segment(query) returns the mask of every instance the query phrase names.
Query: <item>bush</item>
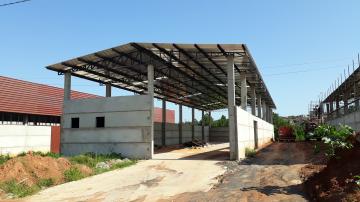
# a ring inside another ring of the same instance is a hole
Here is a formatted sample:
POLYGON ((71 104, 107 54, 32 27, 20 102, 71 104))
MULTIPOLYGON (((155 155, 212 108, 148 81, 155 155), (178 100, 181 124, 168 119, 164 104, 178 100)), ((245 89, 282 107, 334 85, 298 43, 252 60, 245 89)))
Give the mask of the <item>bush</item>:
POLYGON ((304 127, 300 125, 296 125, 294 126, 293 127, 294 133, 296 137, 296 141, 303 141, 307 138, 305 138, 305 134, 304 127))
POLYGON ((11 156, 10 158, 9 154, 5 155, 0 155, 0 165, 4 164, 5 162, 11 159, 11 156))
MULTIPOLYGON (((319 126, 315 128, 313 138, 321 139, 326 145, 327 146, 325 155, 330 156, 330 157, 335 155, 335 151, 338 149, 349 149, 353 147, 352 143, 347 139, 352 135, 353 131, 352 128, 346 125, 339 125, 338 129, 336 129, 336 127, 324 124, 319 126)), ((317 149, 316 147, 313 149, 317 149)))
POLYGON ((67 182, 79 180, 85 177, 83 173, 77 168, 75 167, 71 167, 71 168, 65 171, 64 174, 65 181, 67 182))
POLYGON ((256 150, 249 148, 245 148, 245 156, 247 157, 251 157, 249 158, 254 157, 255 157, 256 153, 256 150))
POLYGON ((24 184, 18 183, 14 180, 12 180, 1 184, 0 187, 3 190, 7 193, 9 193, 13 194, 17 197, 24 197, 38 191, 38 187, 36 186, 34 186, 32 187, 24 184))
POLYGON ((327 146, 327 148, 326 155, 330 156, 334 156, 335 154, 336 149, 349 149, 353 147, 352 143, 348 141, 349 136, 351 136, 353 132, 352 128, 346 125, 340 125, 338 130, 334 129, 334 127, 329 130, 328 132, 322 139, 327 146))

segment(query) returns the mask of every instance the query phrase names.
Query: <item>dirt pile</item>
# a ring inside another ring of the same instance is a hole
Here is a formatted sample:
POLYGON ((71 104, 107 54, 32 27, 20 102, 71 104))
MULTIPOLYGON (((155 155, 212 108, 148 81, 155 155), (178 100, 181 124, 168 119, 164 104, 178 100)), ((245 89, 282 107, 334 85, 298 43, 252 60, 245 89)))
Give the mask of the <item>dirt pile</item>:
POLYGON ((317 170, 314 175, 308 178, 305 182, 305 187, 311 199, 315 201, 360 201, 360 188, 355 181, 354 176, 360 175, 360 145, 358 142, 352 149, 348 150, 340 150, 336 152, 336 157, 330 159, 325 167, 319 168, 314 167, 314 170, 317 170))
POLYGON ((4 164, 0 166, 0 182, 4 182, 14 180, 17 182, 32 186, 38 183, 42 179, 52 179, 55 184, 59 184, 64 182, 64 171, 70 169, 71 164, 68 160, 64 158, 60 158, 56 159, 55 158, 39 156, 39 155, 26 154, 25 156, 17 157, 12 159, 8 161, 4 164))

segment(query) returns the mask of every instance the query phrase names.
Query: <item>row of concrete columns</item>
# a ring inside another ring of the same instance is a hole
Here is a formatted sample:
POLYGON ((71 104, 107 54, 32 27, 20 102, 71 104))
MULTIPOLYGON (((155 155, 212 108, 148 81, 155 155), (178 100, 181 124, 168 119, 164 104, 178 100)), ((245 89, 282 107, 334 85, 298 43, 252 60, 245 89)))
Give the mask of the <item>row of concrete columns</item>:
MULTIPOLYGON (((162 127, 161 134, 162 142, 162 146, 165 146, 166 144, 166 102, 164 99, 162 102, 162 127)), ((182 139, 183 133, 182 129, 183 123, 183 105, 181 104, 179 104, 179 121, 178 125, 179 139, 179 144, 183 144, 182 139)), ((191 135, 193 141, 195 138, 195 108, 191 108, 191 112, 192 116, 191 120, 191 135)), ((205 123, 206 122, 202 121, 202 128, 201 132, 202 136, 202 141, 205 141, 205 123)), ((202 110, 202 120, 204 120, 205 113, 206 112, 202 110)), ((211 113, 208 114, 211 116, 211 113)), ((212 123, 208 124, 211 125, 211 124, 212 123)))
MULTIPOLYGON (((230 160, 237 160, 241 157, 239 157, 238 149, 239 149, 236 131, 236 114, 235 89, 235 85, 234 62, 234 56, 229 55, 227 58, 227 75, 228 97, 228 106, 229 128, 230 155, 230 160)), ((266 103, 262 98, 260 94, 256 94, 256 89, 253 87, 251 87, 251 112, 255 117, 256 115, 260 118, 272 123, 272 110, 266 103), (257 110, 258 114, 256 114, 256 104, 257 106, 257 110)), ((241 91, 241 108, 246 111, 247 109, 247 84, 246 75, 240 75, 241 91)))

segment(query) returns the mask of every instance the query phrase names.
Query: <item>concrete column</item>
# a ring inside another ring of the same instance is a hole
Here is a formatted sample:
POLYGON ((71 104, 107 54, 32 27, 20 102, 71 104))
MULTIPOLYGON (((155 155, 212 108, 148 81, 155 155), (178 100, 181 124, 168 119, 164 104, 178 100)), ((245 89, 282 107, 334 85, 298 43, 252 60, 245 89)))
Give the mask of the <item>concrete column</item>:
POLYGON ((228 56, 227 59, 227 71, 228 91, 228 108, 229 128, 229 133, 230 153, 230 160, 239 160, 238 146, 236 128, 235 100, 235 86, 234 65, 234 56, 228 56))
POLYGON ((257 100, 257 113, 258 111, 257 116, 258 118, 262 118, 262 100, 261 95, 258 95, 257 98, 256 102, 257 100))
POLYGON ((340 114, 339 110, 340 106, 339 102, 339 98, 337 98, 336 101, 336 108, 337 112, 336 110, 336 115, 339 116, 340 114))
POLYGON ((326 111, 328 115, 330 112, 330 104, 328 103, 326 103, 326 111))
POLYGON ((191 130, 192 140, 196 139, 195 138, 195 108, 192 108, 192 117, 191 130))
POLYGON ((333 103, 334 105, 333 101, 330 101, 329 105, 330 107, 330 113, 334 111, 333 106, 334 108, 333 103))
POLYGON ((212 124, 212 120, 211 111, 209 111, 209 129, 210 129, 212 124))
POLYGON ((348 103, 348 95, 346 92, 343 97, 344 105, 344 114, 347 114, 348 112, 348 105, 347 107, 348 103))
POLYGON ((162 139, 162 146, 165 146, 166 144, 166 100, 162 100, 162 128, 161 133, 162 137, 161 135, 162 139))
POLYGON ((246 75, 240 74, 241 90, 241 108, 245 110, 246 112, 247 108, 247 84, 246 75))
POLYGON ((64 73, 64 101, 70 100, 71 98, 71 73, 72 72, 68 71, 64 73))
POLYGON ((182 108, 182 104, 179 104, 179 126, 178 124, 179 128, 179 144, 182 144, 182 130, 183 120, 182 111, 183 113, 182 108))
MULTIPOLYGON (((107 97, 111 97, 111 84, 109 83, 107 83, 105 84, 106 90, 105 96, 107 97)), ((105 73, 108 77, 110 75, 109 71, 105 70, 105 73)))
POLYGON ((106 85, 106 97, 111 97, 111 84, 108 83, 104 85, 106 85))
POLYGON ((202 128, 202 131, 201 129, 202 135, 202 141, 205 141, 205 127, 204 116, 204 112, 202 109, 202 126, 201 124, 202 128))
POLYGON ((264 101, 262 101, 262 119, 266 121, 267 112, 266 107, 266 102, 264 101))
POLYGON ((357 84, 354 84, 354 94, 355 106, 355 110, 359 110, 360 106, 359 95, 359 89, 357 88, 357 84))
POLYGON ((150 97, 151 102, 150 103, 151 106, 149 107, 151 108, 150 113, 151 120, 150 139, 150 159, 153 158, 154 150, 154 120, 153 122, 154 116, 154 77, 154 69, 153 65, 148 65, 147 70, 148 84, 147 89, 148 87, 148 94, 150 97))
POLYGON ((268 117, 270 117, 269 121, 272 125, 273 123, 273 109, 271 108, 269 108, 269 112, 270 116, 268 117))
POLYGON ((254 85, 251 89, 251 105, 252 115, 256 116, 256 91, 254 85))

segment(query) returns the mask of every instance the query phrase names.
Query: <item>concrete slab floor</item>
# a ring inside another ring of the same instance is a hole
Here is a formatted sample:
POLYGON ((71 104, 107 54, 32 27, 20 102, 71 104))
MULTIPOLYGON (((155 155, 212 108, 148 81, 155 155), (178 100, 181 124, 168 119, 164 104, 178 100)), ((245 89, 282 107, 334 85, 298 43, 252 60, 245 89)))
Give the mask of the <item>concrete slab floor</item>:
POLYGON ((191 192, 207 192, 218 182, 217 177, 221 175, 226 171, 224 166, 220 165, 220 162, 227 160, 229 156, 228 143, 221 144, 213 144, 208 147, 199 149, 177 149, 162 153, 155 154, 154 159, 141 161, 135 165, 130 167, 105 173, 87 178, 77 181, 64 184, 49 188, 35 195, 22 199, 21 201, 33 202, 62 201, 132 201, 155 201, 161 199, 165 199, 182 193, 191 192))

